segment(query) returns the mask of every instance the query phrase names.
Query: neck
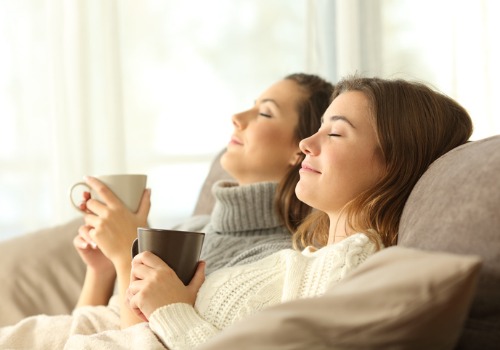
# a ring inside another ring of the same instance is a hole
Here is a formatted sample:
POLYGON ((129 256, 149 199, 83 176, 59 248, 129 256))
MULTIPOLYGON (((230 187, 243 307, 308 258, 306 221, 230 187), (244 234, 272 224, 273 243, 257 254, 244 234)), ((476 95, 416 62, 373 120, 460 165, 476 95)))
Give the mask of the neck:
POLYGON ((344 215, 340 215, 337 213, 332 214, 328 214, 330 223, 329 230, 328 245, 339 242, 347 237, 346 222, 344 215))

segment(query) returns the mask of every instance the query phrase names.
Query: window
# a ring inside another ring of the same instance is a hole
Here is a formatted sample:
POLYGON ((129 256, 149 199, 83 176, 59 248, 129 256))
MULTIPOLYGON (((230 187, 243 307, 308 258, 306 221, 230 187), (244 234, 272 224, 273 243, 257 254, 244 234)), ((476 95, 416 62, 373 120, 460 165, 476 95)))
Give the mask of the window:
POLYGON ((306 70, 306 39, 307 1, 222 0, 210 1, 111 1, 93 0, 69 2, 61 0, 18 0, 0 2, 0 42, 3 54, 0 58, 0 112, 2 116, 0 135, 0 236, 4 238, 38 228, 63 222, 79 214, 69 204, 67 192, 70 185, 85 175, 121 172, 148 173, 148 186, 152 188, 151 226, 169 227, 190 215, 211 160, 226 144, 232 131, 231 115, 250 106, 263 89, 286 74, 306 70))

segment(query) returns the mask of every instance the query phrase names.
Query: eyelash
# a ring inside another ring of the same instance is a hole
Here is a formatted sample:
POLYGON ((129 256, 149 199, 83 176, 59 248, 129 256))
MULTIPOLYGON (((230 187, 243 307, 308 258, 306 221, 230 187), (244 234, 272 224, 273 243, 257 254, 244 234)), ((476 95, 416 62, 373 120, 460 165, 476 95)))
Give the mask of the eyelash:
POLYGON ((329 136, 334 137, 338 137, 342 136, 339 134, 331 133, 329 134, 327 135, 329 136))
POLYGON ((260 116, 263 116, 267 118, 271 118, 271 115, 269 114, 263 113, 259 113, 260 116))

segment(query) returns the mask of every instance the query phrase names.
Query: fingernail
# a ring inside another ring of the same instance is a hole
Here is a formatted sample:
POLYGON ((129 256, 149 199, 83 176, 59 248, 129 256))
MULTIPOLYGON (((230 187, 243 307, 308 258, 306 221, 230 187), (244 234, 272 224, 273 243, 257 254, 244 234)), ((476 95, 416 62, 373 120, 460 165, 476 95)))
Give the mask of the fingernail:
POLYGON ((94 242, 89 243, 91 244, 92 248, 96 249, 97 248, 97 244, 94 242))

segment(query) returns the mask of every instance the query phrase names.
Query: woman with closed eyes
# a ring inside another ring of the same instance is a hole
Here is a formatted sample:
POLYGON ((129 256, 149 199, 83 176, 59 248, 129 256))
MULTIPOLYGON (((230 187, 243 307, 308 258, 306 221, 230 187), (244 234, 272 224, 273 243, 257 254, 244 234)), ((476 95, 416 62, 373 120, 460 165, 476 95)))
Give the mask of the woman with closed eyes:
POLYGON ((466 110, 452 99, 421 84, 402 80, 387 80, 375 78, 349 77, 339 82, 336 86, 331 104, 323 115, 322 123, 316 133, 300 141, 300 149, 305 156, 299 171, 300 179, 295 188, 298 199, 316 209, 299 226, 294 235, 295 249, 285 249, 253 263, 220 269, 205 277, 204 264, 200 265, 190 284, 185 287, 164 262, 150 252, 144 252, 133 258, 130 285, 127 292, 128 304, 145 322, 120 331, 110 331, 90 336, 72 336, 66 345, 68 349, 114 346, 121 348, 130 348, 139 333, 144 341, 151 334, 148 345, 152 348, 191 349, 204 343, 233 323, 273 305, 301 298, 321 296, 329 286, 341 280, 373 253, 396 243, 399 222, 404 205, 414 185, 432 162, 448 151, 466 142, 472 134, 472 122, 466 110))

